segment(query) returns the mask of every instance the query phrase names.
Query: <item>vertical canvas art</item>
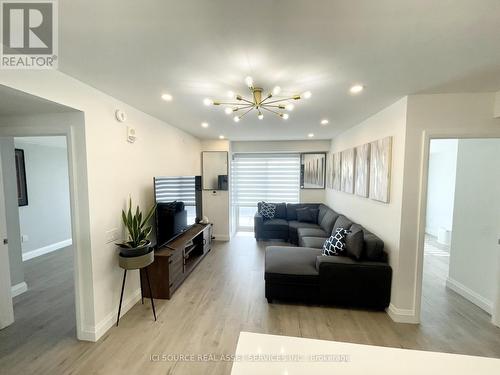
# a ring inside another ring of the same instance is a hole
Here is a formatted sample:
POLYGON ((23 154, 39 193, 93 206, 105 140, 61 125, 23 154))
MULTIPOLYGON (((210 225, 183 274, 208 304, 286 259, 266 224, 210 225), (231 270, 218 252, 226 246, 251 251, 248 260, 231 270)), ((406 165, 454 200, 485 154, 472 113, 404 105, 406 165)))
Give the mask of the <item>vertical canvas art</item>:
POLYGON ((355 154, 355 176, 354 193, 359 196, 368 197, 369 189, 369 171, 370 149, 370 144, 365 144, 360 146, 356 147, 355 154))
POLYGON ((370 144, 370 163, 369 196, 371 199, 383 202, 388 203, 390 199, 390 177, 391 169, 392 147, 392 137, 388 137, 375 141, 370 144))
POLYGON ((327 158, 326 177, 326 187, 330 189, 334 188, 333 187, 333 153, 329 153, 328 155, 327 153, 327 158))
POLYGON ((341 191, 348 193, 353 194, 354 190, 354 164, 355 150, 352 148, 342 152, 341 171, 341 191))
POLYGON ((325 179, 326 157, 326 153, 314 153, 309 154, 301 154, 301 188, 306 189, 325 189, 325 179))
POLYGON ((341 153, 336 153, 332 155, 333 157, 333 169, 332 174, 333 172, 332 181, 332 186, 334 190, 340 191, 341 189, 341 153))

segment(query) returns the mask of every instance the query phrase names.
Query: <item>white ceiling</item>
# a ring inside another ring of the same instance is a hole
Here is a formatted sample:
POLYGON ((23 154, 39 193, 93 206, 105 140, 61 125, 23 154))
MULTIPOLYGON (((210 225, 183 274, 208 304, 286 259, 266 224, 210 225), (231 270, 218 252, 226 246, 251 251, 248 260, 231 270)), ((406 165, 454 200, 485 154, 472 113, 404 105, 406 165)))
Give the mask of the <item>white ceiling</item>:
MULTIPOLYGON (((58 104, 36 96, 32 95, 1 85, 0 86, 0 116, 7 116, 28 115, 46 113, 53 113, 74 111, 74 109, 58 104)), ((3 124, 8 126, 8 121, 3 124)))
POLYGON ((215 138, 222 134, 232 140, 273 140, 304 139, 311 131, 318 140, 329 138, 366 118, 403 96, 414 93, 493 91, 500 90, 500 1, 496 0, 377 0, 251 0, 185 0, 179 1, 167 0, 61 0, 59 4, 60 26, 60 69, 65 72, 150 114, 201 138, 215 138), (250 114, 237 124, 219 108, 206 108, 201 101, 206 97, 223 98, 229 89, 246 95, 244 77, 251 74, 257 84, 267 89, 277 85, 289 92, 313 91, 312 99, 298 104, 287 121, 267 116, 262 122, 250 114), (361 83, 367 87, 362 95, 352 96, 347 91, 353 83, 361 83), (159 98, 164 91, 173 94, 174 100, 168 104, 159 98), (322 127, 318 121, 328 117, 330 125, 322 127), (203 121, 209 122, 209 129, 200 128, 203 121))

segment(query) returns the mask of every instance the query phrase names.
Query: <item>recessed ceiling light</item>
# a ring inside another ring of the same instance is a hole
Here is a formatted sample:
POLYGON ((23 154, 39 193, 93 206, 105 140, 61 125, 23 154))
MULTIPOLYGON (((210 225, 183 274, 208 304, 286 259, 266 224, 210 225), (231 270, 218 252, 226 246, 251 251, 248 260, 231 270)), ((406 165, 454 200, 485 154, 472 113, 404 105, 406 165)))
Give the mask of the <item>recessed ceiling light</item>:
POLYGON ((310 138, 314 137, 314 134, 313 133, 309 133, 308 136, 310 138))
POLYGON ((208 128, 209 126, 210 125, 206 122, 202 122, 201 125, 203 128, 208 128))
POLYGON ((357 94, 363 91, 364 87, 363 85, 357 84, 355 85, 353 85, 350 89, 350 93, 353 94, 357 94))
POLYGON ((161 95, 161 98, 166 101, 172 101, 173 98, 171 94, 165 93, 161 95))
POLYGON ((225 138, 224 135, 219 135, 219 139, 221 139, 221 140, 225 138))
POLYGON ((326 125, 330 122, 329 121, 328 119, 322 119, 320 123, 322 124, 320 125, 326 125))

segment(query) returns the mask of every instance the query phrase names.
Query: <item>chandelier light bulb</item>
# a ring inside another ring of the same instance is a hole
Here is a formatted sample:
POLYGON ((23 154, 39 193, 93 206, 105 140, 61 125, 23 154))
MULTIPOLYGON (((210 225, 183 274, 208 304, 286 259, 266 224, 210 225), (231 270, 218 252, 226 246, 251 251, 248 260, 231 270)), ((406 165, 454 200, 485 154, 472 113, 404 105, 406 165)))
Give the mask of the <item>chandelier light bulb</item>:
POLYGON ((286 113, 282 114, 281 117, 285 120, 287 120, 289 117, 290 116, 286 113))
POLYGON ((238 123, 240 121, 240 117, 238 116, 234 116, 233 118, 234 122, 238 123))
POLYGON ((233 98, 235 97, 235 93, 234 92, 230 90, 230 91, 227 92, 227 97, 229 98, 233 98))
POLYGON ((206 122, 202 122, 201 125, 203 128, 208 128, 209 126, 210 125, 206 122))
POLYGON ((275 86, 273 89, 272 94, 274 95, 278 95, 281 91, 281 90, 280 86, 275 86))
POLYGON ((245 78, 245 82, 248 87, 251 88, 253 87, 253 81, 252 77, 248 76, 245 78))
POLYGON ((229 115, 230 114, 233 112, 232 108, 228 107, 226 107, 224 111, 225 111, 225 113, 229 115))
POLYGON ((214 102, 214 101, 208 98, 205 98, 203 101, 204 105, 209 106, 213 104, 214 102))
POLYGON ((170 94, 164 93, 166 94, 162 94, 161 97, 164 101, 172 101, 173 98, 171 94, 170 94))
POLYGON ((265 117, 264 116, 261 112, 258 116, 258 119, 261 120, 265 117))
POLYGON ((312 95, 313 94, 309 91, 307 91, 303 93, 302 96, 305 99, 309 99, 312 95))
POLYGON ((294 107, 294 105, 290 103, 291 104, 287 104, 285 107, 287 111, 293 111, 294 107))
POLYGON ((324 119, 320 121, 321 125, 326 125, 330 122, 329 121, 328 119, 324 119))

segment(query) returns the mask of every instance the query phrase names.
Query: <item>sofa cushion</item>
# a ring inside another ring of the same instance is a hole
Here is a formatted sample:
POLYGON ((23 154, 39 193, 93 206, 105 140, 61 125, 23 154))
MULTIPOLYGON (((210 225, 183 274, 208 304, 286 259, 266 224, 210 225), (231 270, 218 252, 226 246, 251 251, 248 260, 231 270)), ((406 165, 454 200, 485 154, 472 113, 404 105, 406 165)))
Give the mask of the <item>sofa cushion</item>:
POLYGON ((354 232, 350 231, 346 236, 345 241, 346 256, 347 255, 357 260, 361 260, 363 256, 365 243, 364 240, 364 234, 362 230, 358 230, 354 232))
POLYGON ((297 211, 296 212, 297 216, 297 221, 302 222, 317 223, 318 212, 319 210, 314 208, 306 207, 295 210, 297 211))
POLYGON ((263 226, 263 230, 266 231, 288 231, 288 223, 286 220, 282 219, 278 219, 274 218, 275 219, 269 219, 264 221, 263 226))
POLYGON ((333 226, 331 234, 334 236, 337 230, 337 229, 342 228, 346 230, 349 230, 353 223, 348 218, 343 215, 340 215, 335 222, 335 223, 333 226))
POLYGON ((348 232, 348 230, 342 228, 338 228, 334 235, 330 236, 325 242, 323 246, 323 250, 322 255, 327 256, 335 256, 344 255, 346 248, 346 239, 348 232))
POLYGON ((320 204, 308 203, 299 204, 292 203, 288 203, 287 206, 287 220, 291 221, 295 221, 297 220, 297 216, 296 211, 298 209, 307 207, 312 208, 318 208, 320 204))
POLYGON ((302 237, 319 237, 323 238, 328 237, 328 233, 323 230, 322 228, 318 227, 316 228, 299 228, 298 227, 297 232, 299 239, 302 237))
POLYGON ((276 210, 276 205, 272 203, 265 202, 261 202, 259 206, 259 214, 263 216, 265 220, 274 218, 276 210))
POLYGON ((324 242, 329 238, 327 237, 310 237, 306 236, 304 237, 300 237, 299 240, 299 246, 304 247, 322 249, 324 242))
MULTIPOLYGON (((286 214, 287 216, 286 209, 286 203, 271 203, 275 205, 275 213, 274 218, 282 219, 286 219, 286 214)), ((260 213, 261 211, 261 207, 263 202, 258 202, 257 205, 257 212, 260 213)))
POLYGON ((279 246, 270 246, 266 248, 265 257, 265 273, 301 275, 318 275, 318 271, 316 267, 316 259, 321 253, 321 249, 279 246))
POLYGON ((384 261, 385 256, 384 249, 384 242, 377 236, 370 232, 365 230, 364 233, 365 248, 364 259, 372 261, 384 261))
POLYGON ((318 222, 323 229, 324 230, 328 233, 331 233, 334 225, 336 221, 339 216, 336 212, 330 209, 327 209, 327 210, 323 216, 322 220, 318 222))

